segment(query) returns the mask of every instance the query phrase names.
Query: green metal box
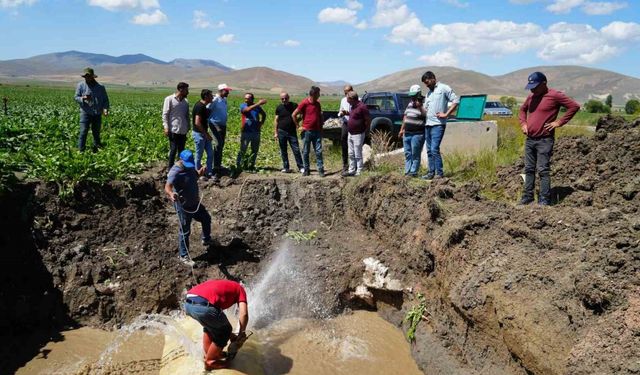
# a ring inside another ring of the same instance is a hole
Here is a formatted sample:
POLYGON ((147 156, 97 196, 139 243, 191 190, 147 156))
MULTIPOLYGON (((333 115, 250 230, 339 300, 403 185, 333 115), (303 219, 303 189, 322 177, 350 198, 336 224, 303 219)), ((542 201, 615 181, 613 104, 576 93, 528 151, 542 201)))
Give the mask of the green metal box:
POLYGON ((457 121, 481 121, 483 116, 487 95, 481 94, 483 95, 462 95, 460 98, 460 102, 457 109, 456 118, 457 121))

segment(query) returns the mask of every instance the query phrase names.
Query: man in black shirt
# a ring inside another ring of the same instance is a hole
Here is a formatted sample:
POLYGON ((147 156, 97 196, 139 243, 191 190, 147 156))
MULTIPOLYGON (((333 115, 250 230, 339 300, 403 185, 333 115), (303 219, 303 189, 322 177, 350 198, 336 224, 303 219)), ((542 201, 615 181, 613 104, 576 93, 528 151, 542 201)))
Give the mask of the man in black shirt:
POLYGON ((298 169, 301 173, 304 172, 302 159, 299 146, 296 129, 296 125, 293 120, 292 114, 297 107, 297 104, 289 101, 290 98, 288 93, 282 92, 280 95, 281 104, 276 108, 274 124, 275 125, 274 134, 274 138, 278 139, 283 165, 282 172, 287 173, 291 172, 289 164, 287 148, 287 141, 289 144, 295 158, 298 169))
POLYGON ((212 91, 204 88, 201 92, 201 100, 196 103, 193 108, 192 120, 193 128, 192 136, 194 141, 196 150, 195 157, 196 169, 200 170, 202 166, 202 159, 203 153, 205 150, 207 155, 206 166, 206 173, 203 178, 211 177, 213 161, 213 152, 212 137, 208 131, 208 124, 209 110, 205 107, 212 101, 213 97, 212 91))

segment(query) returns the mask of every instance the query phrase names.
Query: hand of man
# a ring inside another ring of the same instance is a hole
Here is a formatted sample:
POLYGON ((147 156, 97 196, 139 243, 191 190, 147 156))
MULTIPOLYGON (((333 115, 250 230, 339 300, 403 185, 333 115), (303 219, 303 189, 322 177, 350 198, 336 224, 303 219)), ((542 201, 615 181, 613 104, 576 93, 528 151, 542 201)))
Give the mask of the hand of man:
POLYGON ((521 129, 523 133, 523 134, 528 135, 528 132, 527 125, 528 124, 524 123, 522 124, 521 125, 521 129))
POLYGON ((198 172, 198 175, 203 176, 206 172, 206 166, 202 166, 197 172, 198 172))
POLYGON ((212 141, 213 137, 207 132, 205 133, 205 137, 208 141, 212 141))
POLYGON ((560 122, 556 120, 557 121, 550 122, 552 123, 547 123, 544 125, 544 129, 548 131, 551 131, 556 128, 560 127, 560 122))
POLYGON ((403 137, 404 133, 404 130, 400 130, 398 134, 399 137, 403 137))
POLYGON ((163 129, 164 135, 168 137, 170 133, 169 134, 169 129, 167 128, 165 128, 163 129))
POLYGON ((259 106, 266 104, 267 102, 267 100, 265 99, 261 99, 258 101, 258 105, 261 105, 259 106))
POLYGON ((168 196, 171 201, 172 202, 176 202, 176 201, 178 198, 178 194, 174 192, 170 194, 168 194, 168 196))
POLYGON ((103 114, 104 116, 108 116, 109 112, 109 110, 107 109, 103 109, 103 114))
POLYGON ((437 111, 436 116, 441 119, 445 119, 449 117, 448 116, 446 113, 442 112, 438 112, 437 111))
POLYGON ((278 139, 278 133, 276 133, 278 132, 274 133, 274 139, 278 139))

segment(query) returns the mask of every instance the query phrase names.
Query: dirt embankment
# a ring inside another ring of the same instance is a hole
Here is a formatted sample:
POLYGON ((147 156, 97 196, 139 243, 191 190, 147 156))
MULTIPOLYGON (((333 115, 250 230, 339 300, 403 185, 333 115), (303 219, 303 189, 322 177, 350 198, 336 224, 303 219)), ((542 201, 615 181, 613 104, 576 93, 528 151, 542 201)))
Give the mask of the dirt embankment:
MULTIPOLYGON (((482 199, 474 185, 456 186, 445 179, 430 183, 391 176, 363 178, 354 180, 253 176, 243 180, 224 180, 225 186, 202 185, 204 203, 213 215, 214 237, 220 242, 209 253, 197 242, 198 225, 194 224, 192 255, 198 263, 193 274, 176 260, 177 218, 161 193, 163 175, 151 172, 130 185, 86 186, 79 189, 73 204, 60 202, 51 187, 31 185, 4 204, 2 254, 12 254, 2 277, 2 330, 11 333, 29 325, 72 322, 113 327, 143 313, 177 308, 181 292, 196 279, 227 277, 251 282, 288 230, 318 231, 317 239, 297 246, 291 257, 298 259, 313 285, 321 285, 318 300, 333 314, 362 304, 349 296, 362 281, 363 259, 372 255, 389 267, 389 276, 400 280, 406 292, 389 296, 379 292, 378 311, 398 325, 418 292, 425 294, 428 320, 420 323, 413 354, 426 374, 640 374, 640 236, 638 180, 639 126, 607 120, 593 139, 558 140, 552 184, 566 188, 560 204, 553 207, 519 206, 482 199)), ((518 166, 501 172, 505 192, 517 192, 518 166)))

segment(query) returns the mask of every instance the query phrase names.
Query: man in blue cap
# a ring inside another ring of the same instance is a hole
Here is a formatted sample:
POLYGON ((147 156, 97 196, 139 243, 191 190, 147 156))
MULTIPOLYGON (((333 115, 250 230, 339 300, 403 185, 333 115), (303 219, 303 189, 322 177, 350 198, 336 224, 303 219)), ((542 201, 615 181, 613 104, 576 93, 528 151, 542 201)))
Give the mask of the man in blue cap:
POLYGON ((202 203, 199 194, 199 189, 197 184, 198 178, 206 172, 205 166, 196 171, 193 152, 187 149, 182 151, 179 155, 180 160, 176 162, 168 172, 167 181, 165 185, 165 192, 174 205, 180 221, 180 229, 178 239, 179 258, 181 262, 192 267, 194 263, 190 258, 189 251, 189 238, 191 227, 191 221, 194 219, 202 224, 202 244, 208 247, 211 243, 211 217, 202 203))
POLYGON ((548 88, 546 76, 540 72, 535 72, 528 76, 528 82, 524 89, 532 91, 521 107, 519 113, 519 119, 523 133, 527 136, 525 144, 525 166, 524 170, 525 176, 524 187, 520 204, 528 204, 534 202, 535 173, 537 168, 540 179, 540 187, 538 201, 539 205, 547 205, 551 204, 550 183, 550 164, 554 142, 554 130, 570 121, 580 108, 579 104, 560 91, 548 88), (565 107, 567 111, 561 119, 556 120, 561 107, 565 107))

